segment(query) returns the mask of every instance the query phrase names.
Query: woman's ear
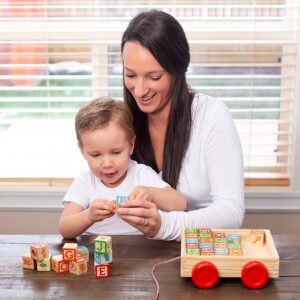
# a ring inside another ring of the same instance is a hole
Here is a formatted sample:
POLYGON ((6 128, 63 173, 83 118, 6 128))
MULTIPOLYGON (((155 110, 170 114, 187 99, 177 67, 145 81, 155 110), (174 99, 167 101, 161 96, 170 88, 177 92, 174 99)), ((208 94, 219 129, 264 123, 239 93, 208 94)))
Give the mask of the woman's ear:
POLYGON ((136 136, 133 136, 130 142, 130 148, 131 146, 130 151, 130 155, 132 155, 134 150, 135 142, 136 140, 136 136))

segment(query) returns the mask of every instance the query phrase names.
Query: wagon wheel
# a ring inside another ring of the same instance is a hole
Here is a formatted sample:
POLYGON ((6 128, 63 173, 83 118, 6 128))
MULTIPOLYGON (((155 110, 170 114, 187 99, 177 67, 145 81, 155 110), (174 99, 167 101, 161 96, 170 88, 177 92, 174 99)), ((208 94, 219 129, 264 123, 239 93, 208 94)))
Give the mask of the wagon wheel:
POLYGON ((253 289, 258 289, 263 287, 267 284, 269 277, 268 271, 264 264, 260 262, 256 261, 251 261, 244 265, 241 276, 243 282, 246 287, 253 289))
POLYGON ((210 288, 216 285, 217 282, 219 277, 218 271, 215 265, 210 262, 206 261, 201 261, 194 266, 192 272, 192 280, 195 286, 206 289, 210 288))

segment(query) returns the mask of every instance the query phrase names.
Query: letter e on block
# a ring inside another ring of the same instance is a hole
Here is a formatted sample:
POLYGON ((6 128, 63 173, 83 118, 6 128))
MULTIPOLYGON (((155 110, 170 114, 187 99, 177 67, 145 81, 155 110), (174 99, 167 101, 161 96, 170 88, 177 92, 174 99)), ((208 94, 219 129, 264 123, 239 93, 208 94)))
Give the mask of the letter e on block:
POLYGON ((95 277, 98 279, 99 278, 108 278, 110 277, 109 268, 109 264, 101 264, 99 265, 95 265, 94 269, 95 273, 95 277))

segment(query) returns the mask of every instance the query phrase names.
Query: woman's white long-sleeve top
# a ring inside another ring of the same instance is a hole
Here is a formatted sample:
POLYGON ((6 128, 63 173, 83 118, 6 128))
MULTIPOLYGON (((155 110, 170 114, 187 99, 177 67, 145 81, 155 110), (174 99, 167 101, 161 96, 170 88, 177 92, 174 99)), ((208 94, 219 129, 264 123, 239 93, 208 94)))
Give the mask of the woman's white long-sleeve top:
POLYGON ((187 211, 183 212, 167 212, 159 211, 161 218, 161 227, 154 239, 179 240, 182 228, 237 228, 241 226, 244 216, 244 181, 243 158, 240 141, 231 115, 228 109, 224 103, 216 99, 200 93, 195 95, 192 105, 192 127, 189 145, 183 162, 178 184, 176 189, 184 194, 187 200, 187 211))

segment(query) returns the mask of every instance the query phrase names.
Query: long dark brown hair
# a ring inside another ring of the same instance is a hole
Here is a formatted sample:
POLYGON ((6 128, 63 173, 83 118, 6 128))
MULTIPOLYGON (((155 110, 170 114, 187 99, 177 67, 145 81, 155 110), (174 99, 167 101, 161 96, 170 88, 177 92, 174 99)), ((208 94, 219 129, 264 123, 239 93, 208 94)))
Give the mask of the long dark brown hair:
MULTIPOLYGON (((170 15, 164 12, 155 10, 141 13, 132 19, 124 33, 122 39, 121 48, 122 54, 125 43, 129 41, 136 41, 149 50, 162 67, 172 76, 171 98, 171 104, 164 146, 162 173, 162 178, 173 187, 176 188, 179 178, 183 159, 185 155, 189 142, 192 118, 191 113, 191 105, 194 94, 190 89, 186 81, 186 73, 190 60, 189 46, 184 32, 178 21, 170 15)), ((158 171, 153 149, 148 128, 148 121, 147 114, 143 113, 138 107, 134 98, 129 90, 125 86, 123 76, 124 98, 125 102, 129 105, 134 117, 134 125, 136 133, 136 141, 133 158, 139 162, 151 166, 154 170, 158 171)))

